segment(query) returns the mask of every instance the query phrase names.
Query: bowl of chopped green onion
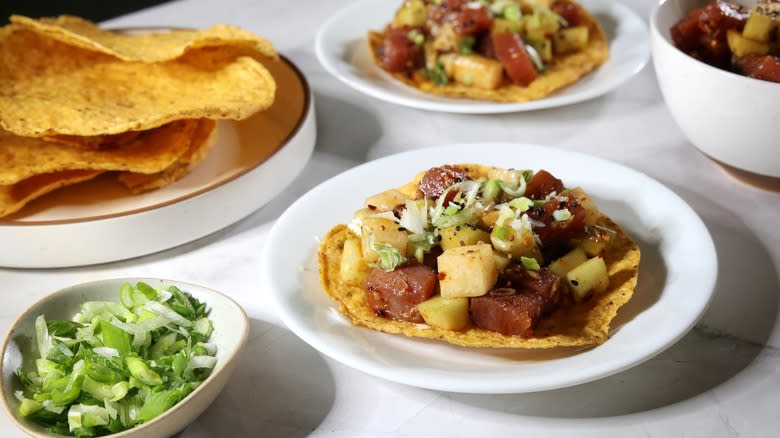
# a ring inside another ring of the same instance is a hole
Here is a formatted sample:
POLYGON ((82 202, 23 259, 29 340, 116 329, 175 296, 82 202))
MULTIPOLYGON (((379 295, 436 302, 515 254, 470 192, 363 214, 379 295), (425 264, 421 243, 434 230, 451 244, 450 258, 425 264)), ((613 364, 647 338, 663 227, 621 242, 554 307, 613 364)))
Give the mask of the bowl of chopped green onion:
POLYGON ((245 312, 235 301, 220 293, 201 286, 168 280, 145 278, 128 278, 97 281, 76 285, 51 294, 33 305, 15 321, 4 342, 0 375, 2 379, 2 399, 9 414, 23 431, 35 437, 67 436, 166 437, 181 431, 210 405, 225 385, 235 365, 237 356, 247 337, 249 324, 245 312))

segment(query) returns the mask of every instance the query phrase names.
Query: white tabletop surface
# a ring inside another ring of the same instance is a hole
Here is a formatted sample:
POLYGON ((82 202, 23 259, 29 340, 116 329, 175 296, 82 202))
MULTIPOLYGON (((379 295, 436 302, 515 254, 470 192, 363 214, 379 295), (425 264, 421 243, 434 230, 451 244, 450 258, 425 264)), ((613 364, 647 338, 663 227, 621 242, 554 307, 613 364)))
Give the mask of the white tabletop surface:
MULTIPOLYGON (((614 92, 587 102, 562 108, 516 114, 475 116, 431 113, 392 105, 359 94, 326 73, 314 57, 314 36, 322 21, 350 1, 222 0, 181 0, 112 20, 107 24, 126 26, 166 25, 204 27, 217 22, 234 23, 266 36, 307 75, 313 90, 317 110, 318 140, 314 154, 301 176, 274 201, 239 223, 187 245, 130 261, 73 269, 33 270, 0 269, 3 303, 0 307, 0 332, 6 333, 16 315, 46 293, 83 281, 122 276, 158 276, 202 284, 227 293, 244 306, 252 321, 250 338, 233 378, 213 405, 179 436, 185 437, 234 436, 300 437, 307 436, 374 437, 572 436, 584 437, 667 436, 745 437, 777 436, 780 425, 780 286, 780 195, 739 183, 688 143, 665 108, 651 64, 614 92), (611 159, 644 172, 670 187, 696 210, 710 230, 716 246, 720 270, 712 304, 698 325, 677 344, 640 366, 599 381, 555 391, 515 395, 466 395, 418 389, 373 378, 320 355, 284 327, 268 306, 267 292, 260 287, 260 253, 273 222, 297 197, 325 179, 362 162, 406 150, 456 142, 505 140, 548 145, 611 159)), ((24 436, 5 415, 0 415, 0 436, 10 438, 24 436)), ((654 3, 650 0, 632 0, 624 2, 646 20, 654 3)))

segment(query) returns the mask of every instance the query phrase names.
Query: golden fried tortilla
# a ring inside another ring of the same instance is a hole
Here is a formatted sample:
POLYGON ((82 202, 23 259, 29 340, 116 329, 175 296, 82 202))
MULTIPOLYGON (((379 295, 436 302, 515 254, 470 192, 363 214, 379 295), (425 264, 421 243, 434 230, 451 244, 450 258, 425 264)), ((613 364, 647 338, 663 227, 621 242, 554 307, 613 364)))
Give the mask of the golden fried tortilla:
MULTIPOLYGON (((423 92, 442 96, 504 102, 523 102, 540 99, 577 81, 582 77, 607 61, 609 57, 609 49, 606 36, 596 20, 586 12, 590 34, 588 44, 583 50, 561 55, 555 55, 552 61, 546 64, 547 69, 539 75, 537 79, 525 87, 513 84, 506 77, 502 86, 492 90, 477 88, 451 81, 446 85, 439 85, 427 79, 423 75, 418 73, 410 77, 402 73, 389 73, 396 79, 423 92)), ((370 49, 375 62, 379 64, 376 54, 376 49, 384 39, 383 33, 377 32, 369 32, 368 39, 370 49)))
POLYGON ((0 185, 0 218, 11 214, 18 211, 31 201, 59 188, 85 181, 92 179, 99 175, 102 171, 84 170, 68 170, 66 171, 56 172, 37 175, 11 185, 0 185))
MULTIPOLYGON (((420 324, 398 321, 377 316, 367 303, 363 285, 347 284, 341 280, 339 272, 343 245, 350 232, 345 225, 337 225, 326 234, 319 248, 318 260, 321 282, 326 292, 339 303, 339 311, 355 324, 388 333, 440 340, 460 346, 522 349, 585 346, 603 343, 608 339, 610 323, 616 315, 620 307, 627 303, 632 296, 637 283, 640 252, 638 245, 616 224, 603 214, 598 223, 617 232, 612 244, 603 255, 611 282, 607 291, 581 303, 564 305, 552 314, 541 319, 531 338, 514 337, 487 330, 472 327, 464 331, 452 331, 420 324)), ((488 167, 466 164, 457 166, 469 169, 471 176, 486 175, 488 167)), ((399 191, 409 194, 417 188, 416 182, 402 186, 399 191)), ((422 174, 415 178, 418 182, 422 174)))
POLYGON ((119 181, 127 187, 132 193, 137 194, 167 186, 187 175, 199 164, 203 161, 212 147, 216 131, 216 121, 208 119, 202 119, 195 130, 188 150, 175 162, 162 171, 157 173, 148 174, 133 172, 121 172, 118 177, 119 181))
POLYGON ((85 149, 104 149, 124 145, 136 139, 143 131, 127 131, 127 132, 109 135, 87 136, 55 135, 41 137, 47 142, 60 144, 66 146, 85 149))
POLYGON ((12 15, 10 21, 47 37, 56 39, 64 43, 113 56, 125 61, 139 61, 149 63, 168 61, 181 57, 186 51, 207 47, 222 47, 229 46, 240 47, 255 51, 262 56, 274 59, 278 57, 271 43, 265 38, 231 25, 219 24, 203 30, 175 29, 165 31, 147 32, 137 34, 116 32, 102 29, 95 24, 79 17, 66 15, 36 19, 18 15, 12 15))
POLYGON ((36 137, 59 135, 90 136, 122 133, 135 130, 148 130, 175 120, 207 118, 218 119, 243 119, 272 105, 275 94, 275 81, 263 64, 248 56, 227 56, 222 52, 236 53, 232 48, 208 47, 189 51, 179 59, 152 64, 138 61, 124 61, 110 55, 69 45, 11 23, 0 29, 0 127, 21 136, 36 137))
POLYGON ((158 128, 145 132, 133 141, 124 145, 108 149, 96 149, 65 147, 59 144, 47 142, 37 138, 21 137, 0 129, 0 185, 11 185, 35 175, 68 170, 122 170, 145 173, 154 173, 162 171, 181 157, 188 149, 198 124, 198 120, 179 120, 158 128))

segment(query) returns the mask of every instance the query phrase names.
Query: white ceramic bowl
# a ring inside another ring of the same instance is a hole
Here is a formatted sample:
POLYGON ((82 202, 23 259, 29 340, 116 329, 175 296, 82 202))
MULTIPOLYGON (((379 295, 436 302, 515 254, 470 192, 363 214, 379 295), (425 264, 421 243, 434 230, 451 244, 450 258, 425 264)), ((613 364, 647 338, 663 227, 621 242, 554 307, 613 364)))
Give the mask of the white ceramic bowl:
POLYGON ((745 77, 710 66, 687 55, 672 45, 669 29, 692 8, 707 3, 703 0, 666 0, 661 2, 651 15, 651 50, 658 81, 667 106, 686 137, 705 154, 728 165, 753 173, 780 178, 780 141, 777 136, 777 127, 780 123, 780 84, 745 77))
POLYGON ((238 354, 247 339, 249 324, 245 312, 235 301, 216 291, 197 285, 174 281, 146 278, 126 278, 105 280, 75 285, 51 294, 31 306, 15 321, 4 341, 0 375, 2 379, 0 393, 4 406, 19 428, 31 436, 42 438, 59 437, 18 414, 19 403, 14 396, 15 391, 21 388, 13 372, 22 364, 22 355, 30 355, 34 337, 34 319, 41 314, 53 319, 69 319, 76 314, 83 302, 90 300, 118 301, 120 286, 127 282, 134 284, 140 280, 154 287, 174 285, 207 304, 214 329, 211 340, 217 347, 217 363, 210 376, 188 396, 161 415, 149 422, 128 430, 109 435, 113 438, 147 438, 168 437, 180 431, 197 418, 214 400, 226 384, 234 368, 238 354))

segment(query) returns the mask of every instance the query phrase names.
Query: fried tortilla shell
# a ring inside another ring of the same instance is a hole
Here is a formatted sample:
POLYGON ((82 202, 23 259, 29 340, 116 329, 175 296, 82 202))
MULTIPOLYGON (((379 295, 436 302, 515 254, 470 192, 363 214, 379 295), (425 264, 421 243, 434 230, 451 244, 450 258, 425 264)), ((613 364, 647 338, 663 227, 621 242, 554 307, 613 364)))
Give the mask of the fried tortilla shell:
POLYGON ((127 132, 109 135, 87 136, 55 135, 42 137, 45 141, 71 147, 85 149, 105 149, 114 147, 124 145, 136 139, 143 131, 127 131, 127 132))
MULTIPOLYGON (((388 333, 439 340, 466 347, 479 347, 525 349, 588 346, 603 343, 608 339, 610 323, 617 314, 619 308, 628 302, 632 296, 637 283, 640 252, 638 245, 616 224, 606 216, 601 215, 597 224, 616 231, 615 239, 602 256, 607 266, 610 283, 606 291, 580 303, 570 303, 562 306, 551 314, 541 319, 530 338, 507 336, 499 333, 474 327, 461 331, 448 330, 426 325, 393 320, 376 315, 366 300, 366 292, 362 284, 346 284, 340 277, 340 263, 344 242, 351 234, 345 225, 337 225, 326 234, 318 250, 318 261, 321 281, 324 291, 339 303, 339 311, 357 325, 388 333)), ((459 165, 459 167, 468 167, 472 178, 477 174, 486 174, 487 166, 459 165)), ((416 189, 416 184, 410 182, 398 190, 411 195, 416 189)))
POLYGON ((0 218, 7 216, 18 211, 31 201, 48 193, 63 187, 92 179, 99 175, 102 171, 84 170, 67 170, 69 171, 56 172, 37 175, 11 185, 0 185, 0 218))
POLYGON ((203 30, 175 29, 167 31, 147 32, 138 34, 120 33, 102 29, 92 22, 78 17, 66 15, 36 19, 18 15, 12 15, 10 21, 47 37, 55 39, 67 44, 110 55, 125 61, 137 61, 150 63, 174 60, 190 50, 208 47, 218 47, 231 46, 240 47, 255 51, 262 56, 274 59, 278 57, 272 45, 267 39, 237 27, 223 24, 218 24, 203 30))
POLYGON ((179 159, 188 149, 198 124, 198 120, 179 120, 146 132, 130 143, 110 149, 92 149, 65 147, 36 138, 18 136, 0 129, 0 185, 11 185, 35 175, 68 170, 121 170, 145 173, 154 173, 162 171, 179 159))
POLYGON ((188 150, 175 162, 162 171, 157 173, 148 174, 133 172, 121 172, 118 177, 119 181, 127 187, 132 193, 137 194, 164 187, 184 177, 206 158, 213 144, 216 131, 216 121, 208 119, 199 120, 198 126, 194 133, 188 150))
POLYGON ((248 56, 225 56, 224 51, 235 52, 231 49, 208 47, 190 51, 179 59, 160 63, 128 62, 109 55, 69 45, 12 24, 0 29, 0 127, 21 136, 38 137, 57 135, 90 136, 122 133, 135 130, 148 130, 175 120, 207 118, 218 119, 243 119, 260 110, 268 108, 273 103, 276 87, 273 77, 261 63, 248 56))
MULTIPOLYGON (((609 57, 609 51, 607 39, 602 29, 593 17, 586 13, 587 21, 589 28, 589 40, 587 46, 580 51, 554 56, 553 60, 546 65, 546 70, 527 86, 513 85, 506 77, 501 86, 495 89, 485 89, 474 87, 451 81, 445 85, 439 85, 427 79, 419 72, 410 77, 402 73, 389 73, 396 79, 410 86, 430 94, 450 97, 503 102, 513 102, 517 103, 541 99, 573 83, 605 62, 609 57)), ((368 38, 370 49, 375 62, 379 64, 376 54, 377 49, 384 39, 384 34, 380 32, 370 32, 368 38)))

